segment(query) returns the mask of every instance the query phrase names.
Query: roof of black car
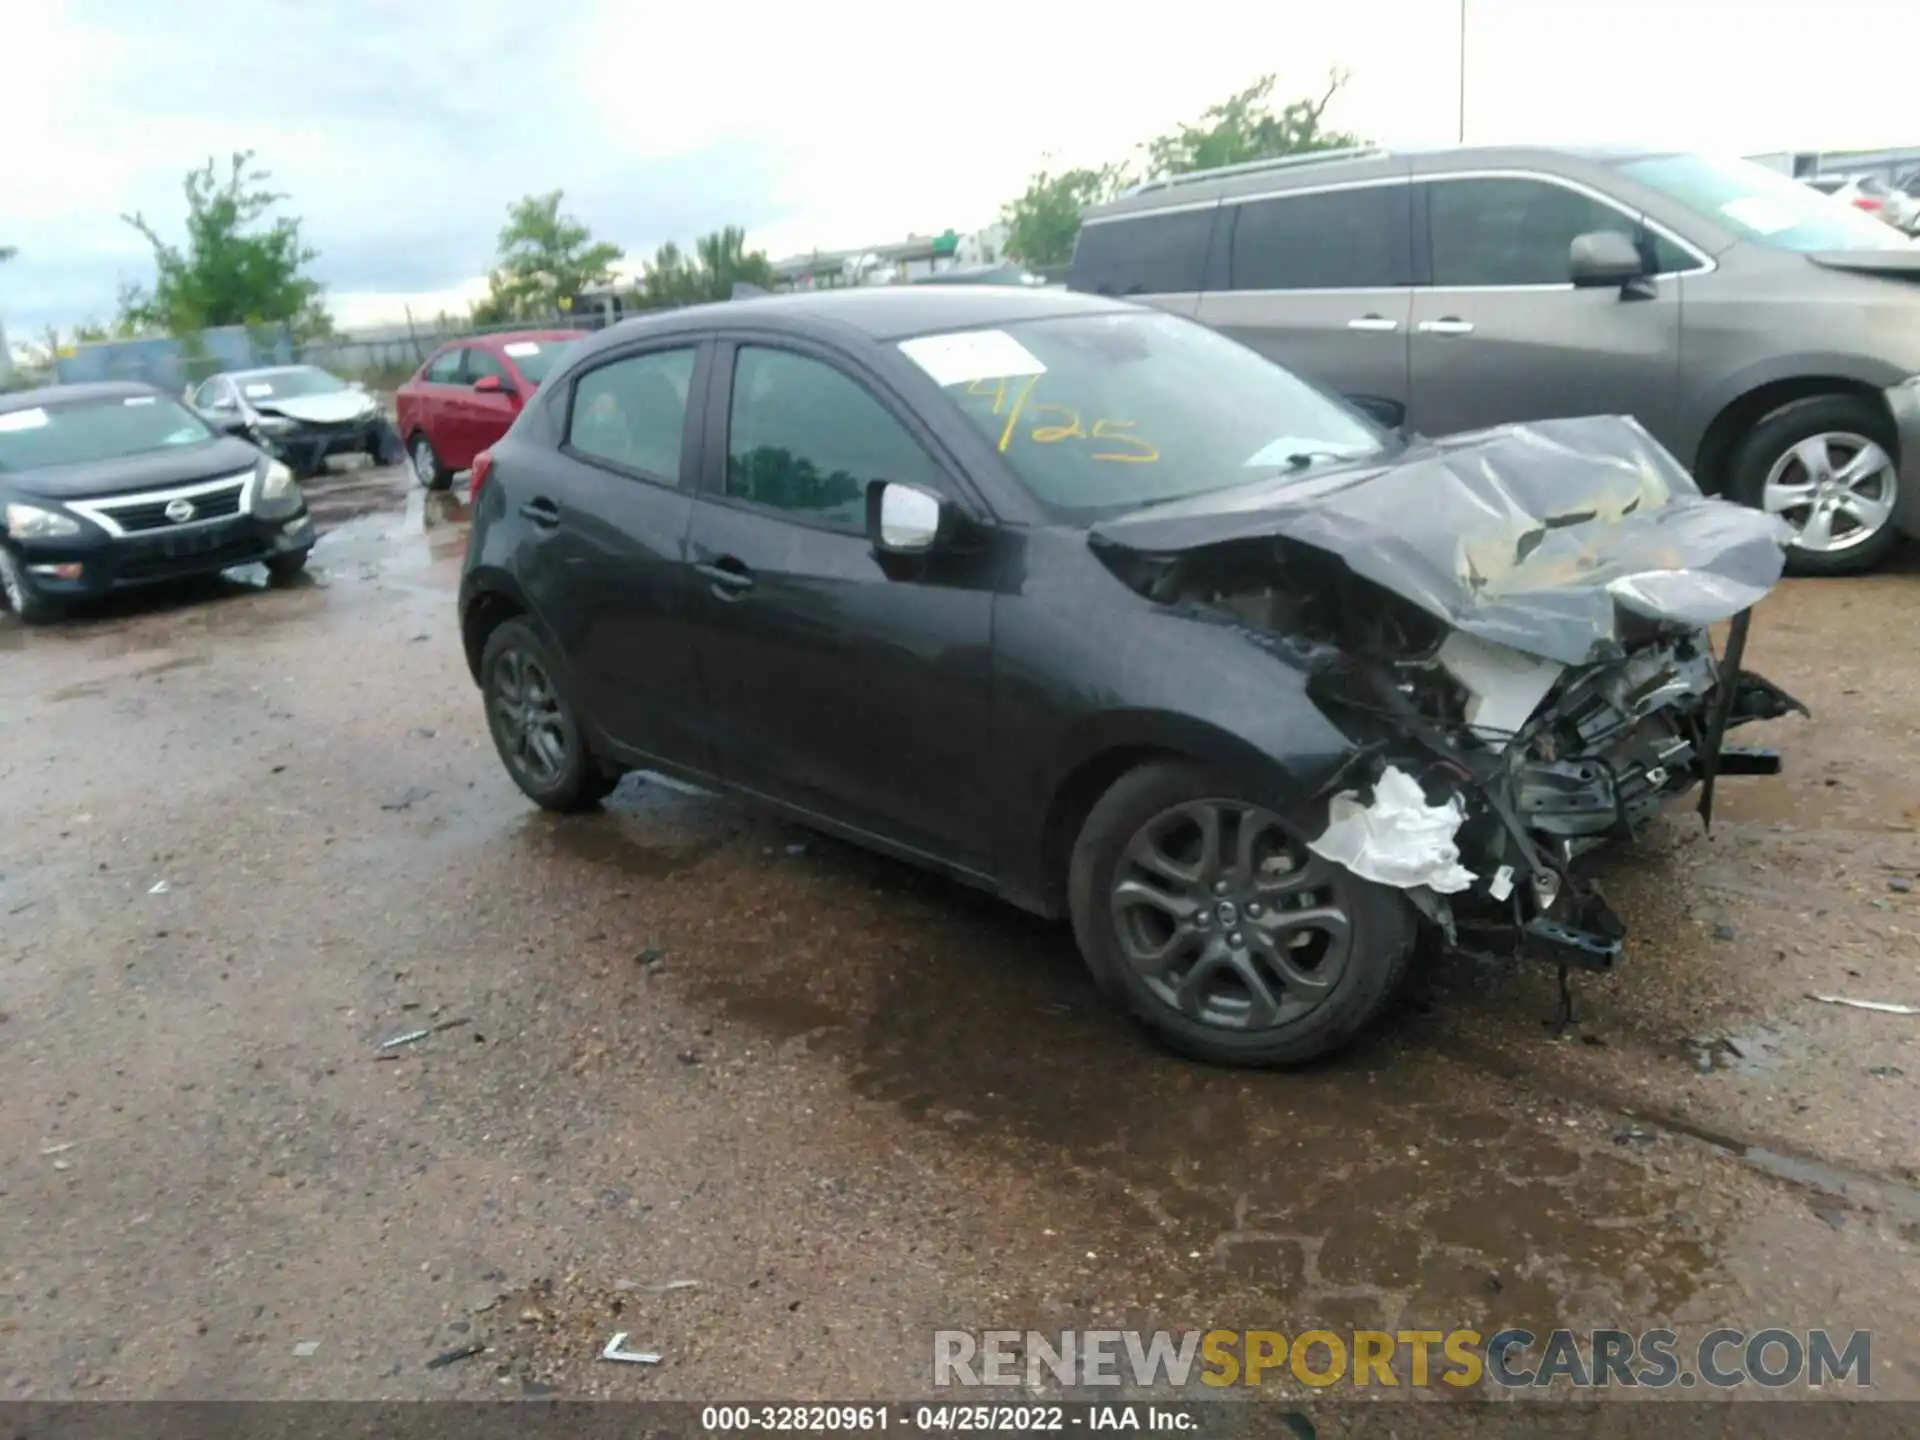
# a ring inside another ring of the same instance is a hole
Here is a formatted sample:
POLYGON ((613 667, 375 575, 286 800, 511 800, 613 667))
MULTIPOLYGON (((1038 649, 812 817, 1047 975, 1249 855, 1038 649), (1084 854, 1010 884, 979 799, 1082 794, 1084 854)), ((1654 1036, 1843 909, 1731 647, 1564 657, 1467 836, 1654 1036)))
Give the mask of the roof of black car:
POLYGON ((60 385, 0 395, 0 413, 74 402, 154 395, 162 393, 153 386, 142 382, 126 381, 106 381, 60 385))
POLYGON ((749 298, 636 317, 611 328, 630 333, 630 328, 705 328, 736 323, 768 323, 802 329, 816 324, 849 326, 879 340, 1011 323, 1023 320, 1137 308, 1118 301, 1052 287, 1016 286, 908 286, 860 287, 749 298))

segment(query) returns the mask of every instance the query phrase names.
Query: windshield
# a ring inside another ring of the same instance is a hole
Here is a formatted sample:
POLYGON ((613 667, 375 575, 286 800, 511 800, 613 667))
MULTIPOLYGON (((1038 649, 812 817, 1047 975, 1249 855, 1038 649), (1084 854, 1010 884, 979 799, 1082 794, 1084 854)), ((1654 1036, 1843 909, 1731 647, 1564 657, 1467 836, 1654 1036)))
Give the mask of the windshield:
POLYGON ((1048 507, 1072 513, 1116 511, 1243 485, 1322 461, 1372 454, 1382 450, 1382 438, 1365 421, 1264 357, 1198 324, 1156 312, 1069 316, 904 340, 899 347, 938 382, 973 424, 999 449, 1018 478, 1048 507))
POLYGON ((0 471, 17 472, 52 466, 92 463, 204 442, 214 437, 212 430, 175 400, 158 396, 127 396, 59 403, 0 413, 0 471))
POLYGON ((1793 179, 1749 161, 1717 159, 1697 154, 1674 154, 1627 161, 1618 166, 1623 174, 1668 194, 1695 211, 1748 240, 1797 252, 1908 248, 1912 242, 1883 221, 1793 179))
POLYGON ((233 377, 248 400, 291 398, 340 392, 351 388, 344 382, 323 370, 309 367, 247 373, 233 377))
POLYGON ((536 385, 541 384, 568 348, 577 342, 575 338, 560 340, 518 341, 507 342, 502 348, 527 381, 536 385))

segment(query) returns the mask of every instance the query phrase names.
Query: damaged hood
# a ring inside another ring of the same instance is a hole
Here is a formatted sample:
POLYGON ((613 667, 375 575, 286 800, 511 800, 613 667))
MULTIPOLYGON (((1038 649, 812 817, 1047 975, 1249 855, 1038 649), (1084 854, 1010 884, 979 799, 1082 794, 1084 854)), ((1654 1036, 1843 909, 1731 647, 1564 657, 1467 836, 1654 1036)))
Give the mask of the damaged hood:
POLYGON ((251 405, 263 414, 277 414, 306 423, 321 424, 341 423, 358 419, 372 412, 375 402, 371 396, 362 391, 348 390, 282 398, 248 397, 251 405))
POLYGON ((1462 632, 1566 665, 1590 664, 1619 650, 1624 614, 1695 628, 1724 619, 1758 602, 1779 580, 1791 531, 1776 517, 1704 496, 1679 462, 1631 418, 1591 417, 1516 425, 1414 444, 1405 451, 1138 511, 1094 526, 1088 542, 1107 563, 1143 593, 1172 565, 1210 547, 1269 539, 1309 546, 1335 556, 1359 576, 1411 602, 1462 632))

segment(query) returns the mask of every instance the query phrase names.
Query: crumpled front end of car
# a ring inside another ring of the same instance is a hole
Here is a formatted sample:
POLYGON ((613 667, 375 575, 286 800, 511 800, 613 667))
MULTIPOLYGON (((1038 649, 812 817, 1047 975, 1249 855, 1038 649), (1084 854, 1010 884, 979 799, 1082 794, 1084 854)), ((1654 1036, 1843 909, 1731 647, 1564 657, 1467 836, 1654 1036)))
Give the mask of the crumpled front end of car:
POLYGON ((1694 790, 1707 817, 1720 776, 1776 772, 1778 756, 1726 744, 1729 731, 1805 707, 1742 664, 1752 608, 1780 579, 1788 533, 1776 518, 1702 496, 1682 467, 1631 420, 1604 417, 1517 426, 1415 446, 1399 456, 1217 501, 1163 507, 1096 528, 1090 542, 1115 573, 1155 600, 1243 630, 1249 641, 1309 675, 1308 695, 1355 747, 1309 802, 1323 827, 1310 846, 1366 878, 1400 888, 1457 948, 1485 952, 1533 951, 1566 963, 1604 969, 1618 957, 1626 928, 1574 862, 1593 847, 1635 834, 1666 804, 1694 790))

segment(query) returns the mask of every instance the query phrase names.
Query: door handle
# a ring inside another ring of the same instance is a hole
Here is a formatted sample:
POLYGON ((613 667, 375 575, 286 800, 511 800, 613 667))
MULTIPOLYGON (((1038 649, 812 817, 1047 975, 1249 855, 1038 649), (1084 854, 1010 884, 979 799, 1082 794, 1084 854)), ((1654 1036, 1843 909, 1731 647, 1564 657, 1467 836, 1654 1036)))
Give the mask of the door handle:
POLYGON ((1434 320, 1422 321, 1417 327, 1420 332, 1441 335, 1463 335, 1473 333, 1475 327, 1472 322, 1449 316, 1434 320))
POLYGON ((560 513, 558 507, 551 500, 540 497, 523 503, 519 508, 519 514, 539 528, 548 529, 556 527, 560 522, 560 513))
POLYGON ((754 581, 751 571, 736 557, 724 556, 716 561, 695 564, 695 572, 708 581, 717 597, 726 600, 739 599, 752 588, 754 581))
POLYGON ((1360 317, 1349 319, 1346 326, 1351 330, 1366 332, 1391 332, 1397 330, 1399 324, 1396 320, 1374 314, 1370 314, 1360 317))

